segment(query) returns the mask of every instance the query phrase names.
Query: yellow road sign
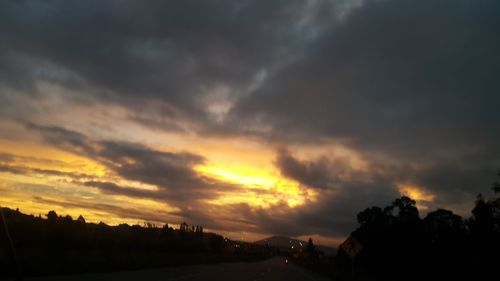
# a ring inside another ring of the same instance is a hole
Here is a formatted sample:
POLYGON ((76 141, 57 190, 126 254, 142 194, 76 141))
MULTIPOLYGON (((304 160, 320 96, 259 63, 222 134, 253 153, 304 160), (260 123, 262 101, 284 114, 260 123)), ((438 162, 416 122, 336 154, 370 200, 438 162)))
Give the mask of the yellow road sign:
POLYGON ((340 248, 344 250, 349 256, 353 257, 357 255, 361 250, 362 248, 362 244, 352 236, 349 236, 340 246, 340 248))

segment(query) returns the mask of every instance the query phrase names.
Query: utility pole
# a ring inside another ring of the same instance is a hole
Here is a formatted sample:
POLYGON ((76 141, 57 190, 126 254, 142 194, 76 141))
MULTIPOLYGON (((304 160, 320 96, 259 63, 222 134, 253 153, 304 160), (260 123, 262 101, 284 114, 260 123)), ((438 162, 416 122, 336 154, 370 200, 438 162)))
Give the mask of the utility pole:
POLYGON ((0 205, 0 216, 2 220, 6 238, 9 245, 9 246, 13 261, 15 270, 14 274, 15 276, 15 280, 21 280, 20 268, 19 265, 16 252, 15 249, 12 238, 11 238, 7 223, 5 217, 3 208, 0 205))

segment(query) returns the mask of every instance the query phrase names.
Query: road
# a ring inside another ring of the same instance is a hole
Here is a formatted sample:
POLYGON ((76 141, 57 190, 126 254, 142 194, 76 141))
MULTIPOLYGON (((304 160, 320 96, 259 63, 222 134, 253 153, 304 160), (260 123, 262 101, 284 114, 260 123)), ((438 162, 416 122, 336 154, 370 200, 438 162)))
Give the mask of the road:
POLYGON ((323 281, 330 280, 292 264, 285 265, 284 258, 276 257, 265 261, 244 263, 231 263, 208 265, 201 265, 172 268, 166 268, 147 270, 88 274, 72 276, 58 276, 28 279, 35 281, 81 281, 85 280, 100 281, 175 281, 226 281, 276 281, 280 280, 293 281, 323 281))

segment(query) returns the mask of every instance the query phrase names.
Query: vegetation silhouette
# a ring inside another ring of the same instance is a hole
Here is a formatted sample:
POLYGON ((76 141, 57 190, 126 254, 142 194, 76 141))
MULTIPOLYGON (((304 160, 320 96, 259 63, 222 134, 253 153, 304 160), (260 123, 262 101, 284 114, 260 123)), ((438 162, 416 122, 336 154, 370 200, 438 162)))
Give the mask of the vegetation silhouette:
POLYGON ((9 244, 4 229, 0 229, 0 279, 19 278, 19 272, 26 276, 34 276, 56 274, 66 274, 101 271, 128 270, 161 266, 172 266, 203 263, 261 260, 269 256, 264 248, 244 246, 248 243, 229 240, 218 234, 204 232, 202 226, 189 226, 186 222, 182 223, 180 229, 175 229, 166 224, 160 227, 150 223, 139 225, 121 224, 117 226, 110 226, 104 223, 86 223, 84 216, 79 216, 75 221, 70 215, 60 216, 54 211, 49 211, 46 215, 46 219, 41 216, 26 215, 17 210, 2 208, 5 218, 0 217, 2 227, 7 221, 18 260, 14 260, 12 253, 6 248, 9 244), (20 265, 20 271, 15 269, 20 265))
POLYGON ((390 205, 383 208, 375 206, 366 209, 357 214, 357 220, 360 226, 350 234, 363 245, 361 252, 353 259, 342 249, 338 250, 337 262, 341 275, 345 279, 392 280, 422 280, 427 279, 458 280, 485 280, 491 276, 497 276, 500 272, 500 182, 493 183, 494 198, 486 201, 482 195, 478 195, 472 212, 472 216, 466 220, 449 210, 438 209, 429 213, 421 220, 415 201, 405 196, 395 199, 390 205), (353 265, 356 269, 355 274, 351 273, 353 265))

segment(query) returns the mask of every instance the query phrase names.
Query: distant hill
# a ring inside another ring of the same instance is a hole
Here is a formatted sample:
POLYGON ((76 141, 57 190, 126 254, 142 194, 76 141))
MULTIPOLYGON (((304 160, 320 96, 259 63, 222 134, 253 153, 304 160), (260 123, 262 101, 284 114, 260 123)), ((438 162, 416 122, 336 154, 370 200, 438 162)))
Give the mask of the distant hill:
MULTIPOLYGON (((306 248, 308 242, 284 236, 272 236, 255 242, 253 243, 261 245, 266 245, 283 248, 292 247, 297 248, 301 247, 306 248)), ((328 255, 336 255, 337 249, 332 247, 324 246, 315 244, 316 248, 328 255)), ((314 244, 314 239, 313 242, 314 244)))

